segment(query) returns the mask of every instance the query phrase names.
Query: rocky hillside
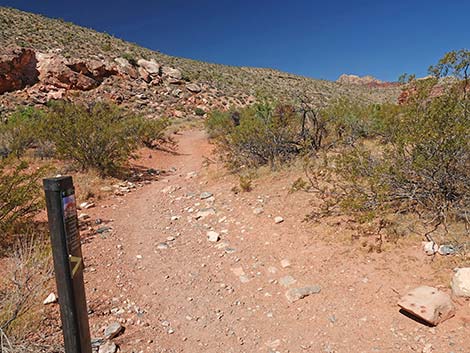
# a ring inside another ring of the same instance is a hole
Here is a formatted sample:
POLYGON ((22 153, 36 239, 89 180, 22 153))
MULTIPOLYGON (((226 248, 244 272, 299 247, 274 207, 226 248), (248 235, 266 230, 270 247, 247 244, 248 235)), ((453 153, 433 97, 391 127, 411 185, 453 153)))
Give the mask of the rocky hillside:
POLYGON ((399 91, 398 87, 383 85, 358 85, 348 82, 332 82, 307 78, 270 69, 226 66, 170 56, 138 46, 120 39, 66 22, 0 6, 0 109, 11 110, 22 104, 43 104, 52 99, 81 99, 85 100, 108 99, 150 115, 180 117, 201 114, 216 108, 223 109, 233 106, 242 106, 255 102, 255 96, 260 93, 286 99, 294 99, 302 94, 307 96, 318 105, 323 105, 336 98, 343 96, 366 102, 396 101, 399 91))

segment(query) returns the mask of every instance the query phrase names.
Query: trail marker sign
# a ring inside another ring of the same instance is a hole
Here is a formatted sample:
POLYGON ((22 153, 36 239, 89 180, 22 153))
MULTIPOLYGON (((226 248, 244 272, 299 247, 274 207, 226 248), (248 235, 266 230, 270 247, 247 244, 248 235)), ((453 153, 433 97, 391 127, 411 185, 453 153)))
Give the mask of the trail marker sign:
POLYGON ((82 255, 74 189, 72 177, 67 176, 44 179, 43 184, 46 197, 46 201, 54 264, 55 275, 58 293, 65 348, 65 353, 91 353, 92 351, 83 275, 84 264, 82 255))

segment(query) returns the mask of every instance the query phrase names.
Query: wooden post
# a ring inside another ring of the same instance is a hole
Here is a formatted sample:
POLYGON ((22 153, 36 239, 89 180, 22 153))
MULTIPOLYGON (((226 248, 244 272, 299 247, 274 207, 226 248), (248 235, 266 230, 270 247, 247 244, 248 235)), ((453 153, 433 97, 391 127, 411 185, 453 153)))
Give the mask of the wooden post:
POLYGON ((72 177, 68 176, 44 179, 43 184, 45 193, 54 264, 55 275, 58 293, 65 348, 65 353, 88 353, 92 352, 83 275, 84 264, 82 255, 73 183, 72 177))

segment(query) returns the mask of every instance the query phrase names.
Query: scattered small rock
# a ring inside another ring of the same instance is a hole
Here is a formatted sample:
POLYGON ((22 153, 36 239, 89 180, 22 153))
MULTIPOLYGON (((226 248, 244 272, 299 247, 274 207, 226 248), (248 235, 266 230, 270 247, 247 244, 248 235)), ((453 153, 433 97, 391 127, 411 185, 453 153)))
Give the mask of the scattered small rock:
POLYGON ((259 215, 263 213, 264 211, 264 209, 260 207, 256 208, 253 210, 253 212, 255 215, 259 215))
POLYGON ((202 192, 200 195, 200 199, 202 200, 207 199, 213 196, 214 195, 210 192, 202 192))
POLYGON ((98 353, 113 353, 117 352, 117 347, 115 343, 111 341, 108 341, 101 345, 100 345, 98 353))
POLYGON ((112 322, 111 324, 107 326, 104 332, 104 337, 109 340, 115 337, 116 337, 123 331, 124 327, 118 322, 112 322))
POLYGON ((203 219, 211 215, 215 215, 216 213, 215 209, 213 208, 205 208, 196 213, 195 218, 196 220, 203 219))
POLYGON ((57 302, 58 300, 57 296, 53 293, 53 292, 48 295, 48 296, 43 302, 44 305, 52 304, 57 302))
POLYGON ((423 251, 424 251, 426 255, 431 256, 435 254, 438 250, 439 246, 435 243, 433 241, 429 241, 427 242, 423 242, 423 251))
POLYGON ((398 303, 399 306, 405 311, 427 322, 432 325, 436 325, 454 316, 455 314, 455 308, 450 298, 446 293, 442 292, 435 288, 427 286, 422 286, 412 290, 402 297, 398 303))
POLYGON ((214 231, 209 231, 208 233, 207 231, 207 236, 209 241, 211 242, 215 242, 219 241, 220 238, 219 233, 218 233, 214 231))
POLYGON ((291 266, 291 264, 289 260, 287 259, 283 259, 282 261, 281 259, 280 265, 281 263, 281 267, 286 268, 290 266, 291 266))
POLYGON ((279 283, 283 286, 285 287, 289 287, 293 284, 297 282, 292 276, 288 275, 279 279, 279 283))
POLYGON ((162 242, 157 244, 157 249, 161 250, 165 250, 169 248, 169 246, 166 242, 162 242))
POLYGON ((282 217, 278 216, 274 218, 274 222, 277 224, 279 224, 285 221, 284 220, 282 217))
POLYGON ((310 295, 320 293, 321 289, 321 287, 317 285, 313 285, 311 286, 302 287, 296 288, 292 288, 288 290, 285 294, 289 302, 293 303, 310 295))
POLYGON ((440 247, 439 245, 438 252, 439 254, 444 256, 449 255, 455 254, 457 250, 454 246, 450 245, 441 245, 440 247))
POLYGON ((470 298, 470 267, 466 268, 458 268, 452 279, 451 283, 452 291, 453 295, 459 297, 465 297, 470 298))
POLYGON ((95 204, 92 202, 84 202, 80 204, 78 208, 81 209, 89 209, 95 207, 95 204))

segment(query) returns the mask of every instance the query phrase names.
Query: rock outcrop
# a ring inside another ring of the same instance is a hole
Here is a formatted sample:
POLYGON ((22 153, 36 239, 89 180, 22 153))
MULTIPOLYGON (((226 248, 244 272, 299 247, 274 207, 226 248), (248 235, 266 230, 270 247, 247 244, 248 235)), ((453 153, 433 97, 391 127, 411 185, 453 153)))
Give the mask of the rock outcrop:
POLYGON ((380 85, 384 83, 384 82, 377 79, 369 75, 361 77, 357 76, 358 75, 343 74, 338 78, 337 82, 343 84, 347 84, 368 85, 380 85))
POLYGON ((30 49, 7 48, 0 56, 0 94, 17 90, 33 85, 38 82, 39 73, 36 68, 37 61, 36 56, 34 51, 30 49))

